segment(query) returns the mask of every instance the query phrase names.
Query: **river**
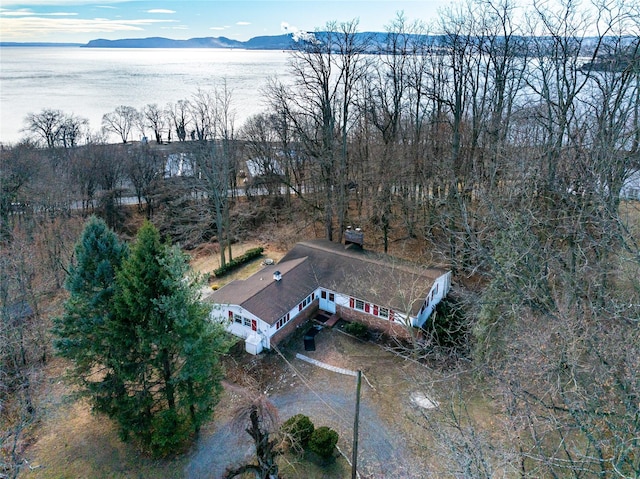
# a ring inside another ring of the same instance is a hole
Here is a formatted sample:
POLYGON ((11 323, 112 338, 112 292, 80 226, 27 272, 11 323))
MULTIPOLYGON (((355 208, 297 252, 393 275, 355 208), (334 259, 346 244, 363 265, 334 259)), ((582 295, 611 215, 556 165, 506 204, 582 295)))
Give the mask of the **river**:
POLYGON ((164 106, 182 99, 190 99, 199 89, 208 90, 222 86, 225 80, 232 91, 233 107, 236 113, 236 123, 239 127, 248 117, 265 109, 262 91, 271 76, 286 77, 288 52, 272 51, 210 49, 101 49, 74 47, 2 47, 0 51, 0 144, 13 144, 23 137, 24 119, 30 113, 37 113, 48 107, 88 119, 91 131, 100 130, 103 115, 122 105, 132 106, 138 109, 153 103, 164 106))

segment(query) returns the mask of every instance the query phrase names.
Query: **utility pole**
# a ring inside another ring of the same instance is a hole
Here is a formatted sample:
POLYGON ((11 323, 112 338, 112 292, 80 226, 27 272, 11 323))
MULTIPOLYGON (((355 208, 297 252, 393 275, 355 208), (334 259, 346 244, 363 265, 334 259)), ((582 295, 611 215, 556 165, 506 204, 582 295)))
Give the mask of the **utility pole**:
POLYGON ((357 464, 358 442, 359 411, 360 407, 361 376, 361 371, 359 370, 357 371, 356 400, 356 404, 354 424, 353 450, 352 455, 352 472, 351 479, 357 479, 357 464))

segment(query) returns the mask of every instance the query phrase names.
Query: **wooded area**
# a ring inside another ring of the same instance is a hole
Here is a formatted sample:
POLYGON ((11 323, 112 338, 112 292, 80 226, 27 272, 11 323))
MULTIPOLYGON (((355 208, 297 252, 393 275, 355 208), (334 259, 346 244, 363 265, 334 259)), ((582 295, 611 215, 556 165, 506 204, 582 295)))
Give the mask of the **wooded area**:
MULTIPOLYGON (((637 5, 617 1, 588 10, 573 2, 534 7, 522 22, 510 0, 471 1, 444 12, 435 26, 397 16, 389 25, 386 40, 373 55, 355 37, 358 21, 326 24, 322 42, 309 42, 291 53, 289 77, 272 80, 264 94, 271 108, 237 128, 234 120, 232 90, 225 84, 162 109, 150 104, 141 114, 123 106, 105 116, 104 127, 121 135, 122 145, 107 144, 97 134, 80 133, 84 121, 54 110, 35 113, 25 120, 31 139, 1 150, 0 234, 2 238, 1 275, 0 370, 4 444, 14 444, 35 413, 31 388, 51 349, 47 306, 63 284, 66 268, 81 227, 77 216, 95 212, 126 238, 135 235, 120 199, 131 194, 161 233, 187 249, 204 242, 218 242, 222 265, 232 259, 232 243, 267 223, 277 242, 278 227, 302 216, 306 221, 297 228, 339 242, 349 224, 366 229, 368 247, 401 255, 400 241, 412 240, 453 270, 463 321, 464 346, 444 350, 432 343, 418 345, 420 358, 446 357, 447 367, 471 368, 479 381, 492 388, 495 405, 507 419, 498 439, 472 437, 462 409, 449 417, 451 428, 438 430, 451 449, 451 467, 465 477, 487 477, 504 470, 521 477, 634 477, 640 470, 640 248, 640 213, 637 200, 622 197, 623 185, 640 170, 640 13, 637 5), (174 137, 172 145, 128 144, 131 128, 151 129, 157 142, 174 137), (188 174, 168 176, 166 165, 169 152, 186 161, 188 174), (10 312, 19 302, 28 302, 33 314, 21 319, 10 312)), ((14 449, 3 446, 5 467, 12 467, 14 449)))

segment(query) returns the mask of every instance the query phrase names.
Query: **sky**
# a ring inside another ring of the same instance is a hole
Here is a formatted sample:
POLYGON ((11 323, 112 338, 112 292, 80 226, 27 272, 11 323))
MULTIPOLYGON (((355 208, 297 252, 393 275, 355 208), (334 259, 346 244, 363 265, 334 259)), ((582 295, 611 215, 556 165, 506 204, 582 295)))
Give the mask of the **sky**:
POLYGON ((409 21, 420 20, 428 23, 437 17, 439 9, 451 4, 451 0, 303 0, 291 1, 269 0, 191 0, 169 1, 163 0, 145 1, 93 0, 0 0, 0 42, 60 42, 85 43, 93 39, 142 38, 156 36, 178 39, 225 36, 232 39, 244 41, 257 36, 312 31, 320 28, 330 21, 359 21, 358 31, 382 31, 401 11, 409 21))

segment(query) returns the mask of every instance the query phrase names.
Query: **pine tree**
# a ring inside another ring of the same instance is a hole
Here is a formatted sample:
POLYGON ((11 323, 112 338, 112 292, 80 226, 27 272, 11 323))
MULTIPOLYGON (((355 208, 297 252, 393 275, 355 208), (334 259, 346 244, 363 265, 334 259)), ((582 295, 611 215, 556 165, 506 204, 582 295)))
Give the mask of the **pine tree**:
POLYGON ((115 290, 116 271, 127 256, 128 249, 107 226, 102 220, 92 216, 88 221, 76 246, 74 260, 70 266, 65 286, 71 295, 64 305, 64 314, 54 320, 55 345, 58 354, 72 361, 72 366, 69 372, 70 378, 80 386, 80 394, 88 396, 94 405, 100 403, 104 395, 110 395, 114 384, 114 368, 117 358, 113 353, 111 345, 111 332, 109 328, 112 313, 111 308, 115 290))
POLYGON ((197 433, 202 422, 208 418, 218 400, 222 373, 217 357, 229 348, 223 328, 209 320, 210 308, 201 303, 199 293, 201 284, 189 271, 187 257, 177 248, 162 244, 157 229, 146 222, 139 232, 131 254, 117 275, 118 290, 114 299, 115 321, 113 327, 122 363, 121 373, 128 392, 112 404, 112 415, 118 420, 124 437, 132 435, 151 448, 154 453, 162 455, 174 451, 186 442, 192 431, 197 433))
POLYGON ((130 253, 102 221, 91 217, 76 248, 76 262, 71 265, 67 285, 71 297, 65 304, 65 314, 55 322, 57 353, 73 362, 70 375, 81 387, 81 393, 89 398, 94 409, 117 420, 123 439, 133 438, 157 455, 165 455, 179 450, 210 416, 221 392, 222 370, 218 359, 231 345, 222 326, 209 320, 210 308, 200 301, 201 282, 190 270, 186 256, 178 248, 163 244, 155 227, 147 222, 139 232, 130 253))

